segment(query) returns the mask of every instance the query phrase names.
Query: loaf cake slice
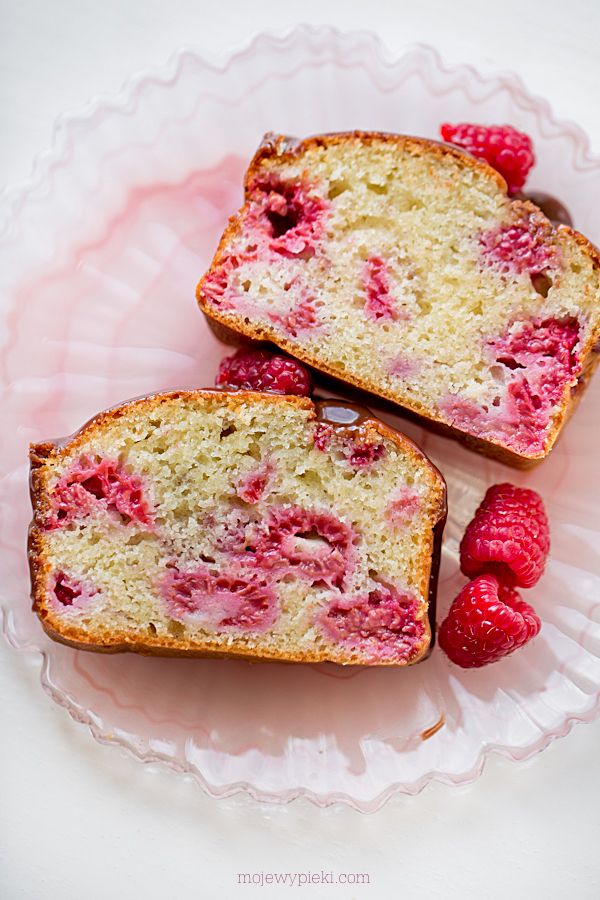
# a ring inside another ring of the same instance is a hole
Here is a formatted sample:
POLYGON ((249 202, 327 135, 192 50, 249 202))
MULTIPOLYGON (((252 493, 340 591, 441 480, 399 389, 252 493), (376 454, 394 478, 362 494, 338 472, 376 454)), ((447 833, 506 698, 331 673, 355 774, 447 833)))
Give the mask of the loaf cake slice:
POLYGON ((567 416, 600 357, 600 256, 590 242, 565 225, 554 226, 531 202, 509 199, 503 178, 487 164, 454 147, 412 137, 358 132, 314 137, 301 142, 269 135, 250 164, 245 181, 245 204, 225 230, 211 267, 197 287, 198 304, 222 338, 271 341, 317 370, 386 399, 482 451, 519 467, 532 464, 548 455, 567 416))
POLYGON ((257 393, 202 390, 166 393, 137 400, 99 415, 68 441, 31 446, 33 520, 29 542, 34 607, 50 637, 83 649, 181 655, 221 655, 283 660, 375 665, 405 665, 422 659, 431 644, 428 614, 433 598, 445 509, 445 486, 442 476, 414 444, 355 405, 257 393))

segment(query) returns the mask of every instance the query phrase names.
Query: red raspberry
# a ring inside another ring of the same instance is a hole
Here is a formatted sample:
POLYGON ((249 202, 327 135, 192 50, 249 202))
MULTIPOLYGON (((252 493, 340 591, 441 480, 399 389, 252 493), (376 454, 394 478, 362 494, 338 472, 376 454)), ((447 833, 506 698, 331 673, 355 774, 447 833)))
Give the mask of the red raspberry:
POLYGON ((540 620, 530 605, 522 600, 516 591, 502 584, 492 575, 485 574, 478 577, 464 586, 451 605, 449 612, 439 631, 439 645, 452 661, 463 668, 480 667, 499 660, 525 644, 539 633, 541 626, 540 620))
POLYGON ((406 660, 411 658, 424 633, 423 621, 417 618, 417 605, 413 595, 389 585, 380 584, 369 592, 356 596, 342 594, 335 597, 316 619, 330 640, 343 643, 350 648, 356 648, 369 655, 373 662, 393 659, 406 660))
POLYGON ((506 227, 502 226, 481 234, 480 243, 486 258, 503 272, 527 273, 534 278, 541 275, 547 270, 556 269, 560 263, 560 253, 551 240, 551 226, 536 214, 532 214, 506 227))
POLYGON ((355 444, 347 448, 347 453, 351 466, 357 469, 369 466, 380 459, 385 454, 385 448, 383 444, 367 443, 355 444))
POLYGON ((389 275, 389 266, 383 258, 376 256, 371 256, 365 262, 363 268, 363 281, 366 298, 364 309, 367 317, 374 321, 387 320, 393 320, 399 317, 390 292, 389 275))
POLYGON ((493 573, 507 585, 527 588, 536 584, 543 572, 550 544, 548 523, 542 499, 535 491, 504 483, 490 487, 467 528, 460 545, 461 572, 471 577, 483 572, 493 573))
POLYGON ((254 504, 263 499, 270 490, 272 480, 275 473, 275 465, 268 459, 259 464, 256 468, 247 473, 239 479, 235 485, 237 494, 245 503, 254 504))
POLYGON ((531 139, 525 134, 508 125, 500 126, 487 126, 465 123, 453 125, 447 123, 440 126, 440 132, 443 140, 453 144, 486 161, 501 174, 507 183, 509 193, 513 194, 521 190, 525 183, 527 176, 535 161, 531 139))
POLYGON ((82 580, 75 576, 67 574, 62 571, 57 571, 54 576, 54 584, 51 590, 54 595, 55 605, 57 604, 61 607, 71 607, 82 608, 98 594, 98 589, 90 582, 82 580))
POLYGON ((288 258, 311 257, 315 254, 317 244, 323 232, 325 218, 329 208, 329 202, 320 196, 317 186, 305 181, 281 181, 276 175, 268 174, 260 177, 249 186, 252 202, 250 213, 250 219, 255 221, 261 229, 266 230, 270 238, 269 245, 270 249, 288 258))
POLYGON ((46 523, 46 527, 51 530, 69 526, 76 520, 94 514, 99 506, 119 514, 125 524, 134 522, 150 528, 153 523, 153 512, 150 503, 144 494, 144 484, 139 476, 127 472, 118 461, 107 459, 96 460, 89 456, 82 456, 61 479, 53 490, 51 501, 51 513, 46 523))
POLYGON ((318 422, 315 427, 314 435, 313 439, 315 448, 322 452, 327 452, 330 448, 332 440, 334 436, 334 430, 332 425, 321 422, 318 422))
POLYGON ((356 537, 351 527, 330 513, 294 506, 290 507, 271 507, 263 530, 257 534, 253 549, 256 563, 267 570, 292 568, 313 583, 321 582, 341 588, 348 576, 352 574, 355 563, 354 545, 356 537))
POLYGON ((269 313, 269 317, 271 321, 282 326, 285 331, 293 337, 297 337, 301 333, 318 326, 317 313, 313 299, 307 297, 297 303, 286 313, 269 313))
POLYGON ((253 390, 292 395, 308 396, 311 392, 311 380, 308 371, 299 363, 292 359, 262 350, 249 351, 242 348, 231 356, 224 358, 221 362, 215 385, 232 389, 253 390))
POLYGON ((54 591, 57 600, 64 606, 71 606, 78 597, 81 596, 82 590, 80 585, 76 583, 62 572, 59 572, 57 576, 54 591))
POLYGON ((229 567, 227 572, 213 572, 204 565, 192 570, 179 570, 175 565, 167 569, 160 585, 161 593, 171 616, 178 621, 194 621, 202 627, 233 628, 246 631, 265 631, 275 622, 279 611, 276 591, 267 579, 248 571, 229 567))

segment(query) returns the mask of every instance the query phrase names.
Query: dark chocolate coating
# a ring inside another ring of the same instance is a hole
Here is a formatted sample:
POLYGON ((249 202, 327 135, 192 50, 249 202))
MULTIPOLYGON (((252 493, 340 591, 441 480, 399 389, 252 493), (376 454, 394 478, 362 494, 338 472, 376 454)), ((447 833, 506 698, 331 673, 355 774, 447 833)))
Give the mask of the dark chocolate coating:
POLYGON ((336 398, 330 398, 328 399, 314 399, 316 410, 318 420, 331 425, 337 428, 350 429, 359 427, 366 421, 375 417, 366 407, 356 403, 343 401, 336 398))

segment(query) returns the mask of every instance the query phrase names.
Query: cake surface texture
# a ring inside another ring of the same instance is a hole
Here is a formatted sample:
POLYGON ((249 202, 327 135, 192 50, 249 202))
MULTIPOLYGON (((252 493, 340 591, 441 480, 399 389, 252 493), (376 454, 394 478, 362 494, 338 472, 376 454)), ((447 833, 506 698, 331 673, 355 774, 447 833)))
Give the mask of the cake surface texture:
POLYGON ((245 391, 176 391, 139 399, 98 415, 70 439, 31 446, 31 480, 34 517, 28 542, 34 607, 50 637, 84 649, 179 655, 218 655, 296 661, 375 665, 406 665, 424 658, 432 641, 428 609, 433 600, 446 502, 444 478, 413 443, 356 405, 245 391))
POLYGON ((315 137, 302 141, 268 135, 245 173, 245 205, 229 222, 211 266, 198 285, 196 298, 216 331, 231 340, 270 341, 321 372, 390 401, 479 450, 518 466, 532 465, 547 455, 600 358, 600 257, 591 242, 565 225, 553 225, 532 202, 508 198, 505 181, 492 167, 456 148, 424 139, 374 133, 356 132, 315 137))

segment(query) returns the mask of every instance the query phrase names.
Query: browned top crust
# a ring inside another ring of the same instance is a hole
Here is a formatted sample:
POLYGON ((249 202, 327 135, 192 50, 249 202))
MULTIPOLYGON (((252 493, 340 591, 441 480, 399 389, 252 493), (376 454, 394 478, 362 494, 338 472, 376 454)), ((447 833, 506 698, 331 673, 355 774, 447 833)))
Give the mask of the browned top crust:
POLYGON ((377 131, 354 130, 346 132, 333 132, 313 136, 300 140, 293 137, 270 132, 266 133, 245 174, 244 181, 244 188, 247 193, 252 182, 265 163, 277 159, 280 163, 299 158, 308 150, 315 147, 325 147, 351 143, 367 145, 379 142, 395 143, 415 156, 431 154, 439 159, 450 157, 495 182, 500 191, 505 194, 508 202, 514 207, 518 205, 544 218, 552 229, 568 232, 589 256, 595 268, 600 268, 600 250, 585 236, 565 224, 553 225, 538 207, 528 200, 509 199, 507 183, 499 172, 485 161, 474 156, 466 151, 451 144, 421 137, 377 131))
POLYGON ((244 183, 246 188, 266 161, 276 159, 281 162, 301 157, 306 151, 316 147, 325 147, 351 143, 367 145, 379 142, 394 143, 416 156, 432 153, 439 158, 451 157, 481 173, 495 181, 501 191, 507 192, 506 182, 498 172, 486 162, 453 145, 421 137, 377 131, 367 131, 355 130, 346 132, 334 132, 311 136, 302 140, 270 132, 265 135, 247 170, 244 183))
MULTIPOLYGON (((86 422, 72 435, 30 445, 30 459, 33 473, 48 459, 77 449, 91 434, 110 422, 114 422, 124 417, 133 409, 151 411, 166 402, 175 400, 188 401, 204 400, 208 402, 218 400, 232 409, 257 400, 275 405, 283 403, 311 411, 310 420, 319 418, 316 403, 309 397, 242 390, 233 391, 220 388, 204 388, 200 389, 183 389, 143 395, 124 402, 99 413, 86 422)), ((357 412, 361 426, 373 429, 408 452, 412 458, 426 464, 445 485, 443 475, 414 441, 396 429, 386 424, 362 405, 336 399, 328 400, 318 400, 318 405, 344 406, 357 412)), ((349 427, 339 424, 340 429, 349 427)))
POLYGON ((30 445, 30 458, 44 459, 54 455, 60 455, 60 451, 68 448, 70 451, 77 448, 89 435, 109 422, 117 421, 125 416, 134 408, 149 412, 166 402, 174 400, 191 401, 200 399, 208 401, 213 400, 225 400, 225 404, 232 409, 258 398, 277 404, 283 402, 305 409, 314 409, 314 403, 307 397, 282 395, 248 391, 230 391, 219 388, 204 388, 200 389, 180 389, 143 395, 122 402, 95 415, 71 435, 30 445))

